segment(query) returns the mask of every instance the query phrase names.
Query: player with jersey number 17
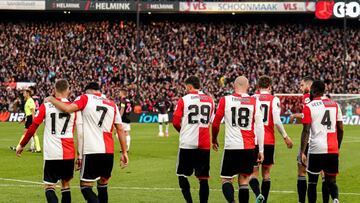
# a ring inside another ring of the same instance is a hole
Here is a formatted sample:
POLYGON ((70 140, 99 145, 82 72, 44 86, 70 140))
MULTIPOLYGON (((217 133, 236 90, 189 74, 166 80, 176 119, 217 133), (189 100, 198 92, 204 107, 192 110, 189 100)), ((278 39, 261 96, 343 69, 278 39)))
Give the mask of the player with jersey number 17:
MULTIPOLYGON (((74 134, 75 122, 78 136, 81 136, 83 132, 81 112, 67 113, 63 112, 50 103, 43 103, 40 107, 37 115, 28 129, 24 137, 18 146, 16 150, 17 155, 20 156, 25 146, 36 131, 39 126, 43 121, 45 122, 44 133, 44 175, 45 193, 48 203, 57 203, 58 201, 55 191, 58 180, 61 180, 62 188, 61 190, 62 194, 62 203, 71 203, 70 182, 73 176, 75 155, 74 140, 73 138, 74 134)), ((58 80, 55 84, 55 99, 62 103, 70 103, 66 98, 69 96, 69 83, 65 80, 58 80)))
POLYGON ((208 182, 210 166, 210 132, 209 130, 210 122, 214 109, 213 99, 209 96, 200 91, 200 79, 195 76, 190 76, 185 81, 186 89, 188 94, 179 99, 173 117, 173 124, 175 128, 180 134, 180 139, 177 166, 177 171, 176 171, 182 193, 187 203, 193 203, 191 195, 189 182, 187 178, 192 175, 193 171, 195 171, 195 175, 199 180, 200 186, 199 193, 200 203, 204 203, 208 202, 209 190, 208 182))
POLYGON ((79 156, 81 159, 81 170, 80 179, 81 191, 85 199, 89 203, 95 203, 99 202, 104 203, 108 202, 108 196, 107 187, 109 179, 110 179, 113 166, 114 152, 113 130, 115 125, 122 150, 120 166, 126 166, 128 163, 126 140, 122 127, 122 120, 117 106, 114 101, 108 99, 103 95, 101 94, 99 84, 95 82, 90 82, 85 88, 86 94, 81 95, 72 104, 64 104, 52 97, 47 98, 52 104, 61 110, 68 113, 79 111, 82 113, 83 121, 84 136, 79 138, 78 144, 79 156), (92 187, 97 180, 97 184, 98 196, 93 192, 92 187))
POLYGON ((343 125, 341 109, 337 103, 324 96, 325 88, 324 82, 320 81, 314 81, 311 87, 310 96, 311 103, 310 101, 303 109, 303 129, 301 139, 301 151, 300 151, 302 163, 307 166, 308 178, 308 203, 316 203, 317 195, 316 188, 320 172, 323 171, 325 175, 325 182, 322 184, 326 184, 328 191, 332 198, 334 203, 339 203, 339 197, 338 188, 336 182, 336 177, 338 173, 339 163, 339 151, 343 137, 343 125), (308 144, 308 154, 306 157, 305 151, 308 144))
POLYGON ((212 126, 212 142, 214 151, 218 151, 219 144, 217 139, 220 128, 221 121, 224 117, 225 125, 225 140, 223 156, 221 164, 221 168, 222 190, 227 202, 231 203, 235 202, 234 197, 234 188, 232 182, 234 177, 238 176, 239 191, 238 196, 240 203, 249 203, 249 178, 252 173, 255 162, 261 163, 264 158, 264 133, 263 118, 259 100, 254 97, 249 96, 247 93, 249 86, 248 78, 241 76, 234 81, 234 94, 223 97, 220 100, 212 126), (259 151, 257 156, 257 160, 254 159, 255 155, 255 140, 256 138, 259 147, 259 151))

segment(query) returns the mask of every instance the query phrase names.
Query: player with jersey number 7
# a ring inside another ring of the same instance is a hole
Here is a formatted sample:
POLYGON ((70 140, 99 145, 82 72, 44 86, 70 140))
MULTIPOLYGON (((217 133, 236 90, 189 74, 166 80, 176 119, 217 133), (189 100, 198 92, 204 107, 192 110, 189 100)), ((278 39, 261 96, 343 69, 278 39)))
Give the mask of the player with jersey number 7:
MULTIPOLYGON (((62 194, 62 203, 71 203, 70 185, 70 181, 73 177, 75 153, 74 142, 73 135, 74 137, 74 128, 76 123, 77 134, 81 136, 83 132, 81 112, 64 113, 60 110, 50 103, 44 103, 40 106, 38 114, 26 132, 25 136, 17 147, 16 152, 17 156, 20 156, 25 146, 29 141, 30 139, 35 133, 40 124, 45 121, 44 132, 44 174, 45 194, 48 203, 57 203, 58 199, 55 192, 56 185, 59 180, 61 180, 62 188, 61 190, 62 194)), ((66 98, 69 96, 69 85, 66 80, 60 79, 55 84, 55 99, 61 103, 70 103, 66 98)))
POLYGON ((95 82, 90 82, 85 88, 86 94, 79 96, 72 104, 65 104, 57 100, 53 97, 49 97, 46 99, 59 109, 65 112, 70 113, 78 111, 81 111, 83 118, 83 122, 84 136, 79 138, 78 145, 79 153, 79 157, 82 158, 81 165, 80 181, 81 191, 85 199, 89 203, 108 203, 108 197, 107 186, 110 178, 113 166, 114 152, 113 130, 115 125, 122 151, 120 164, 122 168, 127 166, 129 160, 128 159, 126 141, 125 135, 122 128, 122 120, 117 106, 114 101, 108 99, 103 95, 101 94, 99 84, 95 82), (92 187, 97 180, 97 184, 98 196, 93 192, 92 187))

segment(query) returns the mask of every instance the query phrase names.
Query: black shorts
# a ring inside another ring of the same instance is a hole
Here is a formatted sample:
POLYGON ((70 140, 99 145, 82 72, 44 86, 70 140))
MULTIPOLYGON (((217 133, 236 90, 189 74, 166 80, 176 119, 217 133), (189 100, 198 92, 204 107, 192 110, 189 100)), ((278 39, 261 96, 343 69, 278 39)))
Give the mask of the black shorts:
POLYGON ((337 175, 339 171, 338 172, 339 163, 338 154, 308 154, 307 167, 307 172, 311 173, 312 174, 319 174, 323 170, 325 174, 335 176, 337 175))
POLYGON ((178 176, 183 176, 187 177, 192 175, 195 170, 195 176, 200 179, 205 179, 209 178, 210 164, 210 150, 200 149, 182 149, 180 148, 178 153, 177 170, 176 172, 178 176))
POLYGON ((60 180, 69 180, 73 178, 74 170, 74 159, 70 159, 72 160, 45 160, 44 163, 44 177, 43 182, 46 184, 55 184, 60 180))
POLYGON ((113 154, 85 154, 83 157, 81 170, 80 179, 80 180, 89 182, 93 182, 98 180, 101 178, 109 179, 111 177, 111 173, 113 168, 114 156, 113 154))
POLYGON ((25 123, 25 129, 27 129, 31 126, 33 119, 31 115, 30 116, 26 116, 25 123))
MULTIPOLYGON (((302 149, 300 149, 297 156, 297 160, 298 164, 302 164, 302 158, 300 156, 300 150, 302 149)), ((305 149, 304 155, 307 156, 308 156, 308 148, 309 146, 308 143, 305 149)))
POLYGON ((275 146, 273 145, 264 145, 264 159, 262 163, 263 166, 266 167, 272 166, 274 163, 274 150, 275 146))
POLYGON ((223 155, 221 170, 221 178, 232 178, 239 174, 247 176, 249 176, 252 174, 254 165, 254 157, 255 149, 239 150, 229 150, 225 149, 223 155))

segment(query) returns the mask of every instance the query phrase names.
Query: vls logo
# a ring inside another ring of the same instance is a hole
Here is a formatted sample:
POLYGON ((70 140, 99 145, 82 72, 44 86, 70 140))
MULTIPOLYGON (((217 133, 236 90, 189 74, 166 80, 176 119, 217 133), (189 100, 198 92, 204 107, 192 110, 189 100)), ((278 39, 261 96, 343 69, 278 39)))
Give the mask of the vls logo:
POLYGON ((357 2, 352 2, 348 3, 342 2, 336 2, 333 8, 333 13, 335 17, 340 18, 344 18, 345 16, 353 18, 356 18, 360 16, 360 4, 357 2))

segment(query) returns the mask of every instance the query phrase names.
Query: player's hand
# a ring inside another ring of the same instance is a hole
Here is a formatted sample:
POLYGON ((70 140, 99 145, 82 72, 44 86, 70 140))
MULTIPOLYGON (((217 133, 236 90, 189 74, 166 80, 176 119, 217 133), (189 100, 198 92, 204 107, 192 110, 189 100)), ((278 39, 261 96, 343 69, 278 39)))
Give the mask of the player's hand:
POLYGON ((75 171, 77 171, 81 169, 82 163, 82 159, 77 159, 75 163, 75 171))
POLYGON ((19 144, 16 148, 16 156, 21 157, 21 153, 23 152, 24 149, 25 148, 20 145, 19 144))
POLYGON ((288 136, 287 135, 284 139, 285 143, 286 144, 288 149, 291 149, 293 147, 293 143, 290 137, 288 136))
POLYGON ((127 153, 122 153, 120 163, 121 170, 122 169, 126 168, 129 162, 129 159, 127 153))
POLYGON ((264 158, 264 156, 263 152, 259 152, 258 155, 257 163, 259 163, 259 164, 263 162, 264 158))
POLYGON ((293 122, 295 118, 295 114, 291 114, 290 117, 289 123, 293 123, 293 122))
POLYGON ((217 141, 213 141, 212 146, 213 150, 217 152, 218 151, 219 145, 218 141, 216 140, 217 141))
POLYGON ((307 164, 307 158, 305 154, 301 152, 300 154, 302 165, 306 167, 307 166, 306 162, 307 164))
POLYGON ((49 96, 44 99, 44 103, 50 102, 51 100, 52 98, 53 100, 53 96, 49 96))

